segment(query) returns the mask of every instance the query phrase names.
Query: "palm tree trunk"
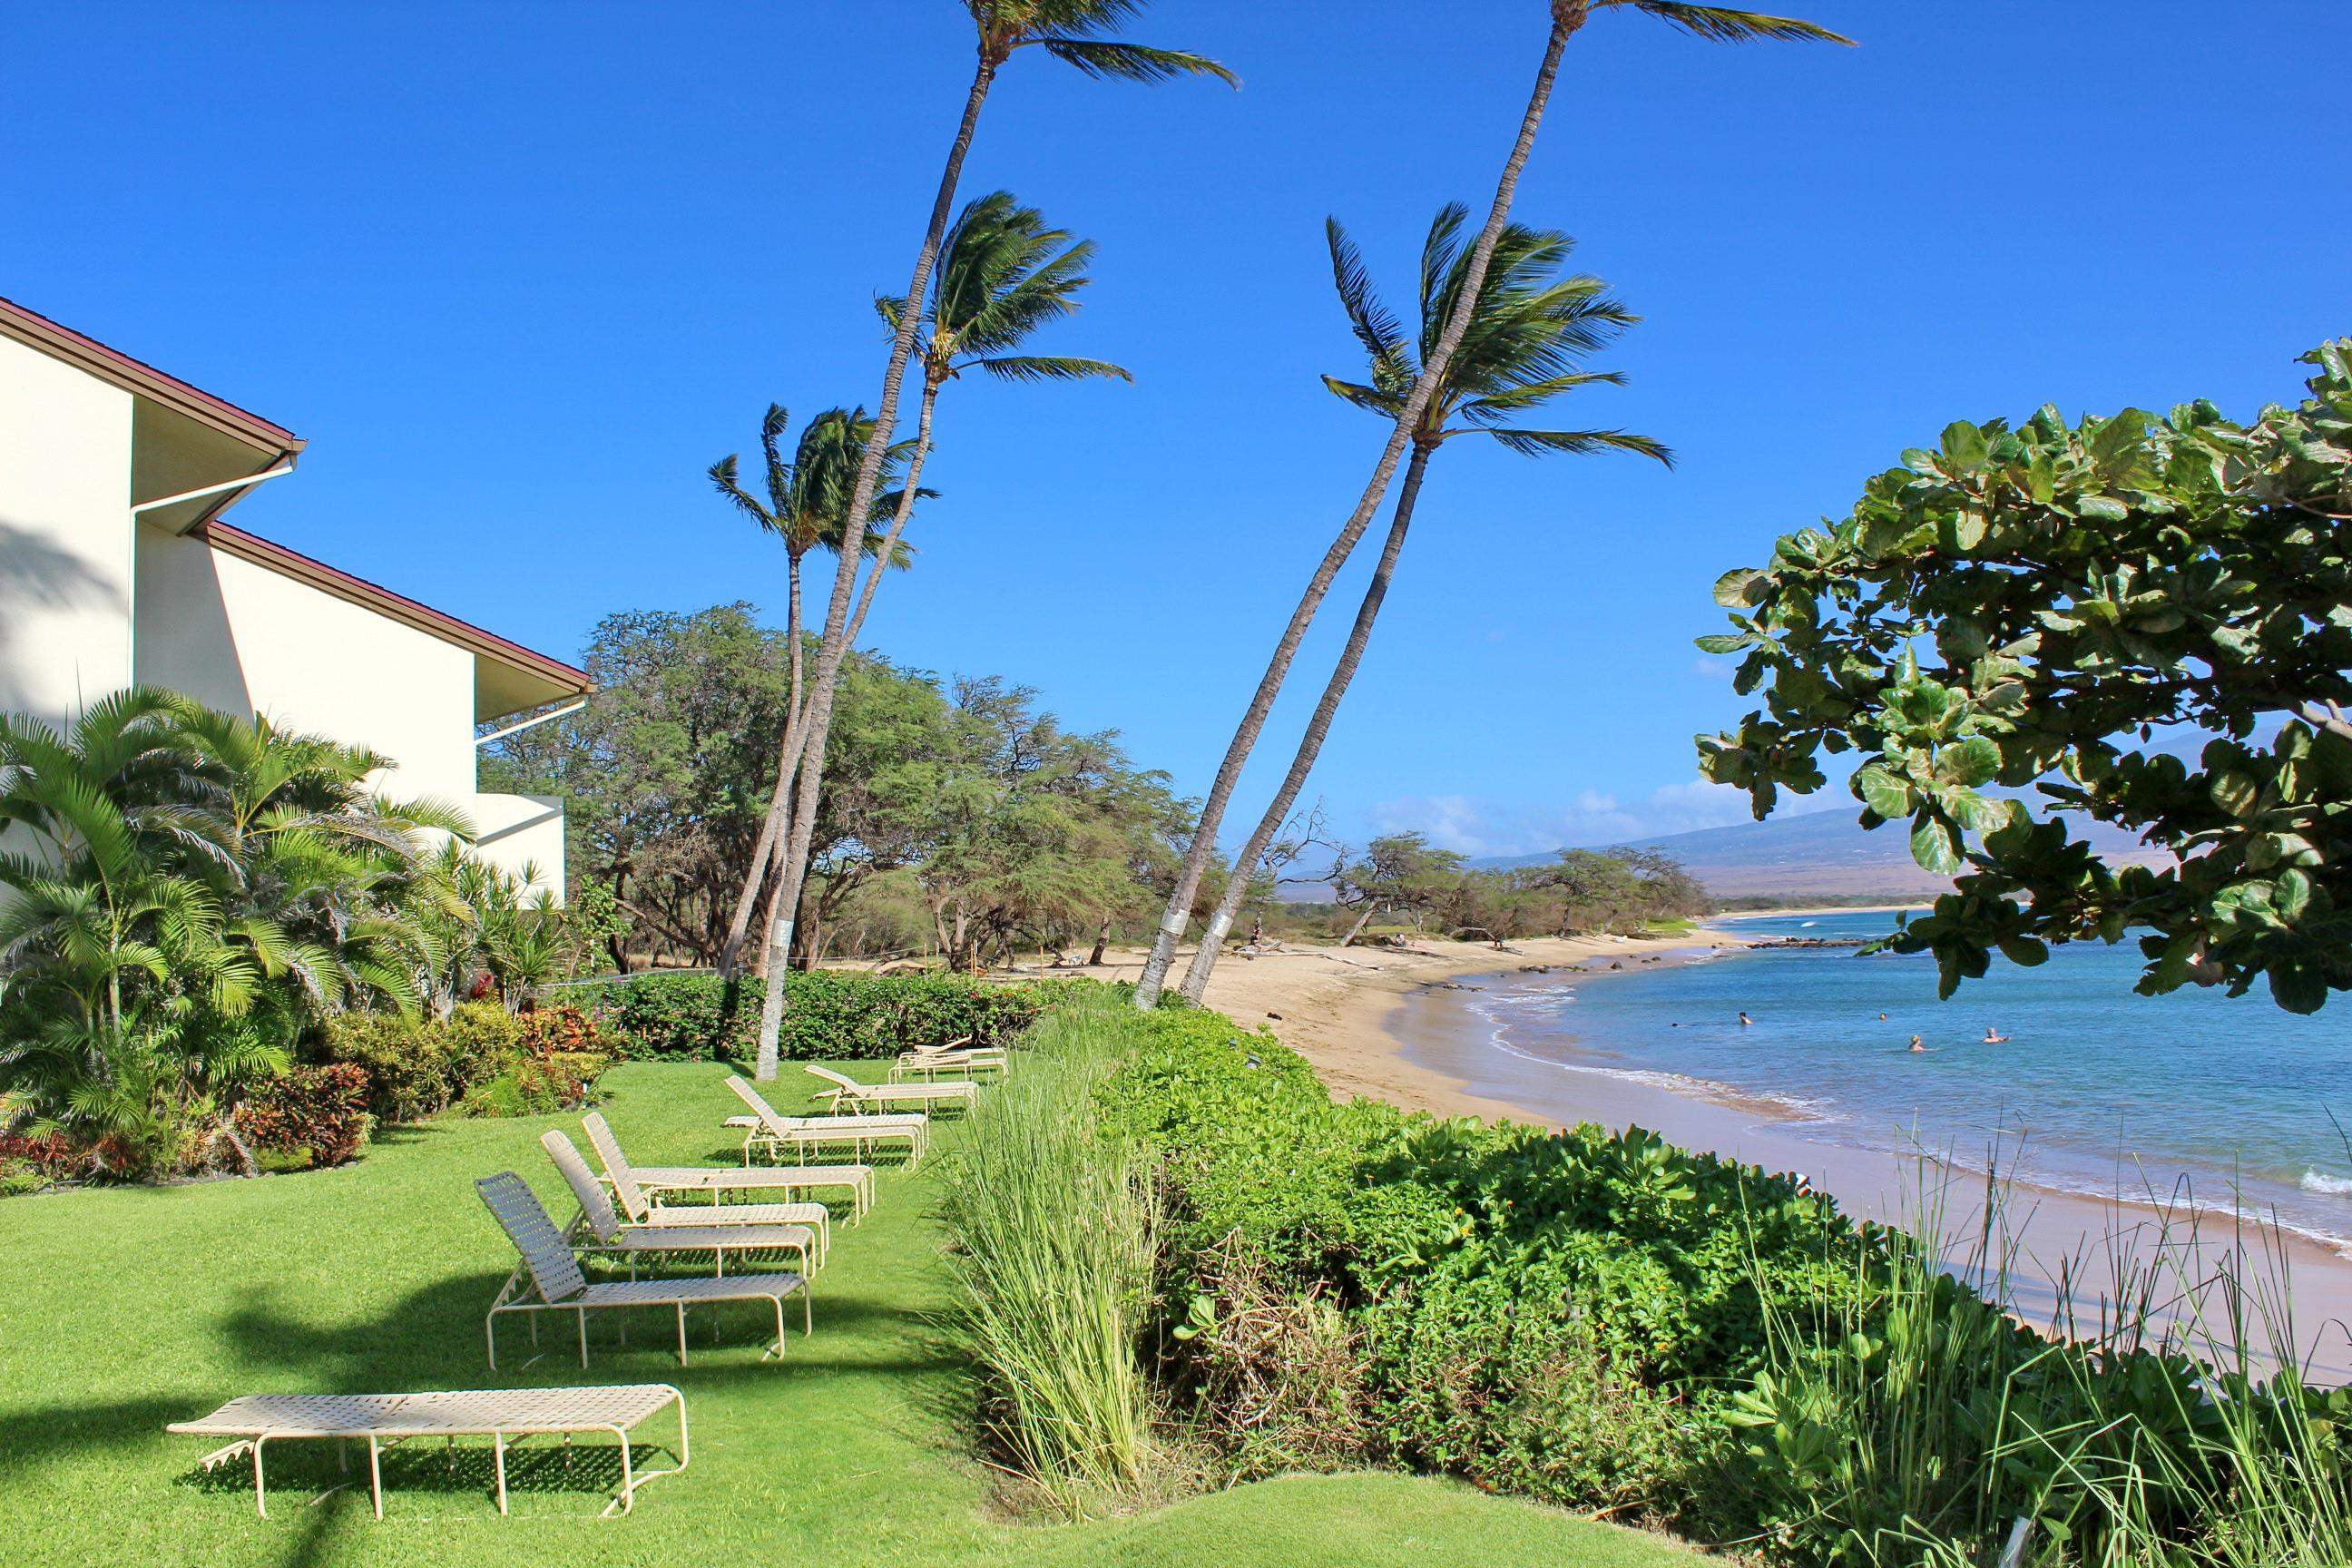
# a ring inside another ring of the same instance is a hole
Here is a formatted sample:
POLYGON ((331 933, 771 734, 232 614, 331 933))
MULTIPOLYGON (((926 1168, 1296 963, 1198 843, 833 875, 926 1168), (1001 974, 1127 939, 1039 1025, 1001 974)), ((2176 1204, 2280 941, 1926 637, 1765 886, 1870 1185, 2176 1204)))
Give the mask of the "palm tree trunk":
MULTIPOLYGON (((810 677, 804 708, 803 750, 779 893, 782 908, 793 908, 805 876, 839 671, 846 651, 851 595, 861 563, 866 523, 898 416, 899 396, 936 259, 950 217, 957 184, 999 62, 983 45, 958 130, 947 159, 894 336, 875 420, 850 498, 824 634, 810 677)), ((778 1036, 764 1007, 755 1077, 771 1080, 776 1072, 778 1036)), ((789 949, 789 925, 781 935, 789 949)))
MULTIPOLYGON (((760 836, 750 860, 716 968, 722 978, 732 977, 771 862, 776 858, 774 847, 781 835, 780 806, 788 797, 792 766, 796 755, 791 740, 801 709, 803 658, 801 631, 803 554, 788 548, 788 611, 789 680, 786 729, 780 743, 778 773, 760 836)), ((768 959, 764 942, 753 966, 756 973, 765 973, 768 959)))
MULTIPOLYGON (((806 728, 803 721, 799 626, 799 559, 792 560, 792 596, 789 614, 793 649, 792 686, 787 727, 780 752, 778 777, 760 839, 737 902, 719 966, 721 975, 732 973, 762 886, 772 868, 781 870, 792 796, 791 782, 804 748, 806 728)), ((913 510, 920 474, 930 446, 933 416, 940 384, 927 374, 919 414, 919 436, 906 471, 902 494, 845 633, 845 642, 854 647, 876 596, 883 571, 896 551, 913 510)), ((769 939, 763 939, 758 968, 763 973, 777 962, 770 949, 774 930, 772 917, 769 939)))
POLYGON ((1487 216, 1465 268, 1464 285, 1433 350, 1427 357, 1357 507, 1319 563, 1280 640, 1217 772, 1136 990, 1134 1005, 1146 1011, 1156 1005, 1214 845, 1223 813, 1309 624, 1386 492, 1406 447, 1467 328, 1549 98, 1566 41, 1586 18, 1585 0, 1556 0, 1546 49, 1513 147, 1507 160, 1487 216))
POLYGON ((1248 889, 1251 876, 1266 847, 1282 826, 1311 771, 1332 721, 1361 660, 1407 534, 1433 445, 1416 441, 1399 491, 1388 535, 1349 637, 1278 791, 1236 858, 1234 873, 1194 955, 1181 988, 1184 997, 1198 1004, 1218 957, 1222 942, 1248 889))

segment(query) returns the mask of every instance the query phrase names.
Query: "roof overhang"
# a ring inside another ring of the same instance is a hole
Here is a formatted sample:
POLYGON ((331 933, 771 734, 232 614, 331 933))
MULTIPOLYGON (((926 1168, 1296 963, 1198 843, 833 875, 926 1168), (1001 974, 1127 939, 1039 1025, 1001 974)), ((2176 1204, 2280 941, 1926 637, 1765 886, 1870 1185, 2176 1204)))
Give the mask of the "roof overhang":
POLYGON ((475 721, 484 722, 586 695, 594 688, 584 671, 216 519, 205 525, 202 535, 215 548, 468 650, 477 658, 475 721))
MULTIPOLYGON (((294 459, 308 443, 286 428, 5 299, 0 299, 0 335, 14 339, 129 393, 133 396, 133 505, 257 476, 294 459)), ((246 491, 230 488, 144 513, 147 521, 183 533, 194 531, 234 504, 246 491)))

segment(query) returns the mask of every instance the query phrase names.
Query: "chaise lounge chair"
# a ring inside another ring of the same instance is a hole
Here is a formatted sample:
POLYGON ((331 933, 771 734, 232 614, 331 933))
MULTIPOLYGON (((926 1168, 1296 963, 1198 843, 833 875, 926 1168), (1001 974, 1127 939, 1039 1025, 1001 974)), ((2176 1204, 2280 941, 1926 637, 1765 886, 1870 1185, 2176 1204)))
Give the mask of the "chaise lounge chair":
MULTIPOLYGON (((709 1205, 663 1205, 638 1181, 635 1168, 629 1163, 602 1117, 591 1113, 584 1121, 585 1129, 605 1169, 606 1176, 623 1215, 630 1223, 642 1225, 733 1226, 737 1226, 797 1224, 813 1227, 817 1233, 817 1257, 821 1263, 829 1253, 831 1214, 825 1204, 806 1202, 721 1204, 722 1191, 711 1188, 709 1205)), ((731 1173, 739 1173, 734 1167, 725 1168, 731 1173)))
POLYGON ((626 1165, 635 1184, 658 1206, 668 1194, 686 1192, 711 1194, 713 1202, 728 1192, 769 1194, 774 1201, 791 1201, 793 1193, 838 1188, 845 1192, 852 1203, 853 1219, 859 1219, 873 1204, 873 1168, 862 1163, 801 1165, 788 1169, 753 1170, 724 1165, 646 1166, 627 1161, 604 1118, 593 1111, 583 1118, 583 1126, 611 1177, 616 1165, 626 1165))
POLYGON ((724 1277, 729 1254, 783 1250, 796 1254, 802 1275, 813 1273, 812 1250, 817 1240, 814 1228, 805 1225, 629 1225, 615 1211, 606 1192, 571 1141, 559 1130, 543 1132, 541 1142, 575 1195, 589 1237, 579 1236, 576 1225, 569 1238, 575 1253, 591 1252, 627 1258, 634 1279, 638 1258, 715 1254, 715 1274, 724 1277))
POLYGON ((818 1092, 828 1098, 833 1112, 894 1106, 919 1105, 927 1108, 953 1103, 968 1109, 976 1102, 980 1086, 971 1080, 944 1082, 863 1084, 830 1068, 804 1063, 805 1070, 833 1087, 818 1092))
POLYGON ((477 1190, 520 1254, 523 1268, 507 1280, 485 1319, 489 1366, 496 1370, 496 1319, 507 1313, 573 1312, 577 1315, 581 1364, 588 1365, 587 1313, 592 1310, 669 1306, 676 1313, 680 1364, 687 1363, 685 1313, 688 1306, 736 1301, 767 1301, 773 1307, 777 1339, 762 1353, 782 1357, 784 1347, 783 1301, 796 1293, 803 1302, 804 1334, 814 1331, 805 1276, 773 1271, 748 1277, 675 1279, 590 1283, 582 1273, 570 1245, 527 1184, 517 1173, 504 1172, 477 1181, 477 1190))
POLYGON ((262 1450, 268 1442, 303 1439, 347 1441, 363 1438, 368 1444, 369 1479, 374 1517, 383 1518, 381 1449, 415 1437, 492 1436, 499 1511, 509 1512, 506 1458, 509 1440, 534 1436, 562 1436, 568 1446, 573 1435, 610 1431, 621 1442, 620 1493, 604 1510, 604 1517, 633 1510, 635 1491, 654 1479, 680 1472, 690 1461, 686 1405, 679 1390, 665 1384, 593 1387, 447 1392, 388 1394, 257 1395, 236 1398, 204 1417, 168 1425, 169 1433, 236 1439, 199 1461, 207 1471, 249 1449, 253 1467, 257 1510, 268 1518, 262 1450), (635 1426, 674 1402, 678 1420, 677 1464, 672 1468, 637 1472, 629 1439, 635 1426))
POLYGON ((939 1046, 913 1047, 900 1052, 889 1074, 893 1082, 918 1078, 931 1081, 940 1079, 1001 1079, 1009 1074, 1009 1057, 1002 1047, 971 1046, 968 1036, 939 1046))
POLYGON ((786 1116, 777 1111, 745 1079, 730 1076, 729 1085, 750 1110, 751 1114, 728 1118, 724 1125, 745 1130, 744 1161, 749 1167, 756 1146, 773 1158, 787 1147, 803 1160, 809 1149, 848 1146, 860 1160, 873 1148, 905 1146, 908 1169, 919 1163, 927 1145, 929 1119, 922 1111, 871 1115, 786 1116))

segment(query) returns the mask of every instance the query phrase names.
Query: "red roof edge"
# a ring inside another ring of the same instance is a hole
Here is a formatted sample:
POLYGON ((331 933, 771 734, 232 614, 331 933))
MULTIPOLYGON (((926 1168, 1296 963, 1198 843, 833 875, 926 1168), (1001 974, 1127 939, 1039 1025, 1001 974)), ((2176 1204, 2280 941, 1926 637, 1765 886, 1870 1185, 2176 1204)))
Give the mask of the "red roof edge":
POLYGON ((65 357, 83 361, 85 367, 133 389, 210 415, 211 420, 259 445, 290 452, 300 450, 307 442, 282 426, 9 300, 0 296, 0 330, 65 357))
POLYGON ((215 519, 203 525, 201 535, 227 552, 247 559, 456 644, 584 695, 594 688, 586 672, 341 570, 215 519))

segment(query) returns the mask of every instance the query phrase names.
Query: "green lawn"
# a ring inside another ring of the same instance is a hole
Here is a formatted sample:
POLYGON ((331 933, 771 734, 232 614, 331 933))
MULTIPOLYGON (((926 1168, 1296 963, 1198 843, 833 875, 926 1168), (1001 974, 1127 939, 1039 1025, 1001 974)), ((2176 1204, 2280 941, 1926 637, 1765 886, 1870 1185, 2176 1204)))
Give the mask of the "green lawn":
MULTIPOLYGON (((1004 1513, 990 1469, 971 1452, 969 1394, 959 1359, 926 1321, 945 1289, 928 1172, 884 1174, 876 1210, 859 1228, 839 1227, 830 1265, 816 1279, 816 1332, 779 1364, 760 1360, 762 1318, 750 1306, 695 1316, 692 1366, 676 1367, 663 1313, 646 1313, 623 1348, 614 1315, 596 1321, 588 1373, 567 1352, 572 1330, 551 1317, 536 1363, 516 1321, 502 1328, 502 1372, 485 1369, 480 1321, 511 1255, 473 1193, 472 1177, 509 1167, 529 1178, 561 1220, 571 1206, 536 1140, 549 1120, 444 1122, 393 1131, 356 1165, 331 1172, 167 1189, 89 1191, 0 1201, 0 1562, 11 1564, 1503 1564, 1646 1568, 1694 1561, 1670 1543, 1454 1486, 1388 1474, 1293 1479, 1244 1487, 1149 1514, 1074 1527, 1019 1521, 1004 1513), (242 1467, 208 1478, 193 1469, 206 1443, 161 1431, 237 1393, 426 1389, 593 1382, 673 1381, 687 1392, 695 1435, 693 1468, 647 1489, 632 1518, 599 1522, 604 1455, 546 1449, 516 1472, 515 1516, 501 1520, 489 1500, 482 1450, 401 1449, 386 1459, 387 1520, 372 1521, 363 1487, 310 1500, 338 1479, 324 1445, 290 1445, 271 1456, 272 1519, 257 1520, 242 1467)), ((611 1073, 606 1114, 633 1154, 652 1163, 733 1158, 720 1068, 628 1066, 611 1073)))

